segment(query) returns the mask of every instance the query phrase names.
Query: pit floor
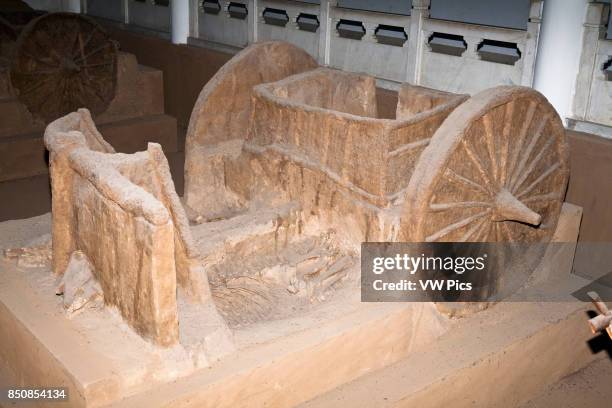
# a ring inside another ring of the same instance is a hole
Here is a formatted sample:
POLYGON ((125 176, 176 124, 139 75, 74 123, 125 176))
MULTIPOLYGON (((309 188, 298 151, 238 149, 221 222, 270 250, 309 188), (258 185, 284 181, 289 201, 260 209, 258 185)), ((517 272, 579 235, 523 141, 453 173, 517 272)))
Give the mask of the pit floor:
MULTIPOLYGON (((579 371, 564 378, 548 387, 539 394, 520 407, 522 408, 541 408, 545 407, 566 408, 588 408, 609 406, 612 399, 612 354, 609 358, 605 358, 594 362, 579 371)), ((609 346, 612 353, 612 339, 609 346)))

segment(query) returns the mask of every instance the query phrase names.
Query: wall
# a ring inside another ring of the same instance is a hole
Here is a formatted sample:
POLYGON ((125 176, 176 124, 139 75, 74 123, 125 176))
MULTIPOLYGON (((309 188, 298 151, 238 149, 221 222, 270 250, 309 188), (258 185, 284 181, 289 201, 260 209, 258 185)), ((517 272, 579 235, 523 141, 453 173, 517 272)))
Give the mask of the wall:
POLYGON ((581 226, 580 239, 586 241, 612 241, 612 197, 612 140, 607 139, 583 133, 568 131, 568 139, 570 144, 571 162, 570 182, 567 194, 567 201, 581 206, 585 209, 581 226))
POLYGON ((589 2, 587 10, 583 30, 581 46, 580 68, 576 79, 575 92, 571 114, 568 120, 568 126, 574 129, 600 135, 605 137, 612 138, 612 82, 604 70, 612 54, 612 42, 610 38, 606 38, 606 28, 608 33, 612 33, 612 28, 609 23, 612 16, 609 11, 609 5, 593 2, 589 2))
POLYGON ((38 10, 44 10, 54 12, 61 11, 80 12, 80 0, 25 0, 25 2, 31 7, 38 10))
MULTIPOLYGON (((462 93, 473 93, 500 84, 532 85, 536 51, 540 28, 542 0, 522 0, 516 3, 496 0, 506 5, 500 10, 505 17, 508 10, 513 10, 514 24, 499 18, 499 7, 484 0, 473 0, 459 7, 452 7, 441 1, 434 3, 439 17, 429 18, 430 0, 404 1, 402 11, 391 7, 391 1, 366 7, 366 1, 348 1, 329 0, 311 1, 267 0, 214 0, 203 3, 197 0, 174 2, 173 17, 169 16, 170 9, 148 2, 137 2, 133 0, 113 0, 112 7, 117 9, 117 1, 129 10, 123 20, 129 29, 169 39, 170 19, 178 26, 172 29, 174 43, 187 43, 234 53, 256 41, 282 39, 303 48, 322 64, 349 71, 367 73, 376 77, 386 88, 397 89, 399 83, 408 81, 414 84, 434 87, 439 90, 462 93), (302 25, 306 16, 318 24, 302 25), (459 21, 479 22, 469 25, 459 21), (386 9, 391 13, 372 11, 386 9)), ((107 9, 99 10, 100 0, 86 0, 93 7, 85 11, 91 15, 109 18, 107 9)), ((122 15, 115 10, 110 18, 118 22, 122 15)))
POLYGON ((187 127, 192 110, 200 90, 222 65, 231 58, 231 54, 188 45, 174 45, 168 40, 120 29, 105 23, 105 28, 109 31, 112 37, 119 42, 121 50, 135 54, 139 63, 163 70, 164 77, 165 113, 175 117, 180 127, 187 127))
POLYGON ((62 7, 62 0, 25 0, 25 4, 26 3, 31 7, 38 10, 57 11, 61 11, 62 7))
MULTIPOLYGON (((492 27, 500 21, 497 4, 482 6, 483 0, 473 0, 466 6, 451 8, 455 13, 441 15, 439 19, 429 17, 430 0, 405 1, 403 12, 395 8, 391 14, 371 10, 390 9, 392 2, 380 3, 376 2, 325 0, 305 3, 300 1, 274 0, 241 0, 248 9, 248 16, 244 19, 231 18, 227 10, 228 0, 219 1, 219 10, 215 12, 201 8, 192 0, 191 36, 187 42, 228 50, 236 50, 258 40, 283 39, 303 48, 318 60, 320 64, 355 72, 367 73, 376 77, 388 88, 397 89, 399 83, 408 81, 415 84, 433 87, 440 90, 463 93, 474 93, 491 86, 503 84, 532 85, 536 49, 540 30, 541 0, 523 0, 506 6, 503 10, 513 10, 519 15, 520 29, 492 27), (460 36, 465 40, 465 48, 459 56, 443 47, 431 48, 429 41, 433 33, 460 36), (490 53, 517 53, 518 59, 511 62, 495 60, 478 50, 485 40, 509 43, 504 47, 488 47, 490 53), (312 33, 301 29, 296 19, 302 13, 315 15, 320 24, 312 33), (286 14, 286 24, 267 22, 263 15, 268 7, 286 14), (479 25, 444 20, 457 18, 461 21, 474 13, 478 15, 479 25), (456 16, 459 10, 464 14, 456 16)), ((444 3, 441 8, 446 9, 448 4, 444 3)))
POLYGON ((143 2, 130 0, 127 3, 128 17, 129 23, 134 26, 162 33, 169 33, 171 29, 171 12, 170 7, 154 4, 148 1, 143 2))
POLYGON ((607 272, 612 272, 612 212, 610 204, 612 200, 612 140, 573 131, 568 131, 568 138, 570 145, 570 181, 566 201, 582 206, 584 211, 580 230, 579 241, 582 245, 577 246, 574 262, 574 273, 584 277, 598 278, 607 272))
MULTIPOLYGON (((121 43, 122 49, 136 54, 140 62, 164 71, 166 112, 176 117, 181 126, 187 126, 190 114, 198 94, 203 86, 226 61, 231 58, 230 54, 192 46, 174 45, 167 41, 121 30, 113 29, 111 35, 121 43)), ((609 204, 612 200, 612 141, 578 132, 568 132, 571 149, 571 173, 567 201, 582 206, 584 210, 580 239, 584 241, 612 241, 612 212, 609 208, 609 204)), ((391 111, 395 104, 396 93, 389 91, 381 91, 378 96, 384 112, 391 111)))

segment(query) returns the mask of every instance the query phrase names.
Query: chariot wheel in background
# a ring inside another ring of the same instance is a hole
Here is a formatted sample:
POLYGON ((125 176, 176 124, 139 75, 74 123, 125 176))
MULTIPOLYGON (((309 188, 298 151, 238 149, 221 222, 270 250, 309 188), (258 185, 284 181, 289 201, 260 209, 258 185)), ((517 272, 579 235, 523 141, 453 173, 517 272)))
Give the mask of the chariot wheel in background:
POLYGON ((115 94, 117 70, 117 46, 99 24, 86 17, 70 13, 54 13, 44 15, 33 20, 24 28, 18 39, 10 74, 13 87, 18 90, 20 99, 33 115, 48 122, 83 107, 88 108, 94 116, 105 111, 115 94))
POLYGON ((405 240, 417 242, 548 242, 555 230, 566 190, 569 174, 568 147, 562 122, 554 109, 541 94, 530 88, 514 86, 501 86, 484 91, 474 96, 455 109, 440 126, 419 158, 407 189, 406 204, 402 216, 402 235, 405 240))

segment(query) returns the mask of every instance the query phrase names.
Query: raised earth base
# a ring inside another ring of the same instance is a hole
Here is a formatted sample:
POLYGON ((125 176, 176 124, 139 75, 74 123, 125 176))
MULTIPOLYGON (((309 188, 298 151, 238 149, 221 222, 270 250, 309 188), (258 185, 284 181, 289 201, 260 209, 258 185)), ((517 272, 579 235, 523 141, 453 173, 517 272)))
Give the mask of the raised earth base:
POLYGON ((605 352, 593 355, 586 341, 593 337, 585 326, 587 318, 586 310, 576 303, 503 303, 470 318, 426 349, 378 372, 362 377, 351 383, 329 392, 302 405, 307 408, 341 406, 357 408, 378 407, 517 407, 540 393, 545 387, 578 370, 597 358, 608 358, 605 352))
MULTIPOLYGON (((591 336, 586 323, 587 305, 568 298, 568 302, 532 303, 503 302, 463 319, 449 319, 439 314, 432 303, 361 303, 358 287, 351 285, 327 301, 305 308, 298 315, 234 327, 233 334, 237 350, 206 368, 197 368, 192 356, 180 347, 161 349, 147 343, 129 329, 114 311, 108 309, 88 310, 68 320, 61 310, 61 298, 54 295, 54 281, 43 246, 22 264, 8 258, 0 261, 0 386, 60 386, 69 388, 69 406, 171 407, 314 406, 473 406, 512 406, 528 399, 543 387, 579 369, 595 359, 586 342, 591 336)), ((49 214, 31 219, 0 223, 0 248, 35 246, 51 231, 49 214)), ((535 274, 555 286, 549 275, 567 276, 571 273, 573 250, 548 255, 535 274)), ((555 241, 576 242, 581 209, 565 204, 555 237, 555 241)), ((577 277, 562 282, 579 289, 586 283, 577 277)))

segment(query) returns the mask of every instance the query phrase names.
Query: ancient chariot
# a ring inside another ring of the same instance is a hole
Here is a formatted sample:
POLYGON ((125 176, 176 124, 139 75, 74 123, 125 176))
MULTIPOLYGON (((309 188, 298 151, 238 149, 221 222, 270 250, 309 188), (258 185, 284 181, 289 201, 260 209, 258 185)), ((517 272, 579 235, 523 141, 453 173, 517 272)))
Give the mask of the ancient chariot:
MULTIPOLYGON (((181 201, 175 191, 166 160, 158 145, 150 144, 148 151, 129 155, 116 154, 97 131, 87 110, 79 110, 48 125, 44 141, 50 152, 53 193, 53 265, 59 275, 70 269, 75 251, 89 262, 107 303, 116 306, 131 327, 160 346, 170 346, 189 336, 178 333, 193 326, 184 321, 205 312, 197 321, 217 322, 210 327, 237 327, 298 312, 305 303, 321 300, 359 275, 359 249, 363 241, 545 242, 552 240, 559 219, 568 179, 568 149, 561 120, 544 97, 532 89, 514 86, 497 87, 469 97, 402 83, 396 96, 379 90, 373 77, 320 67, 305 51, 282 41, 251 44, 225 64, 201 91, 192 113, 186 140, 185 195, 181 201), (200 305, 186 311, 178 306, 183 295, 200 305)), ((196 337, 208 336, 198 328, 196 337)))
POLYGON ((315 213, 336 212, 339 219, 353 216, 359 234, 353 235, 355 241, 382 240, 430 241, 547 242, 555 230, 568 180, 568 150, 561 119, 542 95, 530 88, 514 86, 496 87, 470 97, 404 84, 400 87, 394 112, 382 112, 375 80, 367 76, 318 67, 314 60, 300 50, 283 43, 267 43, 252 46, 231 60, 204 88, 194 108, 187 137, 186 178, 186 203, 197 212, 214 217, 220 203, 247 199, 264 188, 259 180, 273 174, 273 188, 280 188, 315 213), (258 160, 265 156, 266 167, 276 166, 276 171, 259 171, 257 165, 242 173, 232 168, 236 151, 258 160), (212 153, 223 160, 223 166, 201 162, 212 153), (223 185, 214 181, 222 177, 223 185))

